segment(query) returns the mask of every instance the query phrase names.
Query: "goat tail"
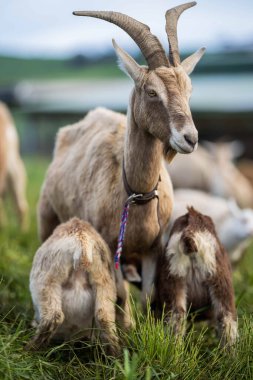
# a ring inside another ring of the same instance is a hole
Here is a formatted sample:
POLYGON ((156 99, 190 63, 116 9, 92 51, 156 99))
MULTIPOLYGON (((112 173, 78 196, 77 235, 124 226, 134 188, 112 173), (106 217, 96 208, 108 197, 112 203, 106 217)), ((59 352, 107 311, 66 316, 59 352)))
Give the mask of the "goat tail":
POLYGON ((183 252, 183 253, 187 255, 198 251, 197 245, 195 239, 195 237, 193 231, 187 229, 182 233, 181 238, 181 244, 183 252))

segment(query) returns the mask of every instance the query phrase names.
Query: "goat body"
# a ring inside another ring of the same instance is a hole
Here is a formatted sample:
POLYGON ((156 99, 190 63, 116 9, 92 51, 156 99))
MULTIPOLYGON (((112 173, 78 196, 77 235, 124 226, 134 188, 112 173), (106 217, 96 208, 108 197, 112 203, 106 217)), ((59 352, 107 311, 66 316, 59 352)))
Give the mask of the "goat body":
MULTIPOLYGON (((56 214, 61 222, 67 221, 70 217, 77 216, 84 220, 88 220, 105 239, 110 247, 116 247, 119 226, 122 208, 127 197, 122 180, 122 170, 123 150, 126 119, 124 115, 103 109, 98 109, 91 112, 81 121, 75 125, 63 128, 59 132, 53 161, 48 171, 42 195, 41 213, 48 211, 43 202, 49 203, 47 207, 52 207, 52 214, 56 214)), ((157 218, 157 199, 144 205, 130 208, 129 217, 126 235, 125 254, 148 250, 159 233, 159 226, 157 218)), ((172 187, 167 173, 163 165, 160 172, 161 178, 158 187, 160 202, 160 222, 163 226, 167 220, 172 206, 168 194, 172 199, 172 187)), ((42 239, 48 237, 53 226, 43 224, 41 232, 42 239)))
POLYGON ((184 332, 186 315, 189 310, 195 312, 199 311, 200 315, 214 320, 219 334, 222 339, 223 344, 233 344, 237 336, 237 322, 231 271, 229 260, 227 254, 221 245, 215 231, 214 225, 212 221, 209 217, 199 213, 191 207, 187 213, 176 220, 173 226, 168 244, 164 253, 160 256, 157 268, 155 301, 157 314, 160 315, 165 306, 165 321, 173 326, 175 333, 184 332), (203 313, 201 309, 208 309, 203 313))
MULTIPOLYGON (((59 222, 63 222, 74 216, 89 221, 104 238, 113 252, 115 253, 122 209, 127 196, 122 179, 122 167, 126 119, 124 115, 103 109, 98 109, 89 113, 85 118, 75 125, 61 129, 58 135, 54 158, 47 175, 42 191, 39 210, 40 234, 43 240, 48 237, 59 222)), ((154 244, 159 234, 168 222, 172 207, 172 186, 167 172, 162 161, 160 168, 160 180, 158 185, 159 197, 159 209, 157 214, 158 200, 155 199, 143 205, 130 206, 128 221, 124 245, 124 257, 129 258, 133 254, 138 253, 141 258, 146 255, 155 257, 152 259, 155 263, 157 246, 154 244)))
MULTIPOLYGON (((13 197, 20 224, 22 229, 27 229, 28 205, 25 194, 26 180, 26 175, 25 168, 19 153, 19 144, 17 132, 11 115, 5 104, 0 102, 0 209, 1 207, 0 213, 3 213, 2 206, 2 199, 4 192, 10 189, 13 197)), ((2 221, 4 215, 0 215, 0 224, 2 221)))
POLYGON ((29 347, 40 347, 54 338, 67 340, 76 335, 91 337, 93 321, 94 319, 96 328, 100 330, 101 340, 108 344, 108 351, 113 354, 117 353, 119 349, 115 326, 116 313, 115 306, 117 297, 115 279, 110 250, 98 233, 86 222, 74 218, 67 222, 57 227, 49 239, 44 242, 35 255, 30 276, 30 289, 35 310, 35 318, 34 323, 37 327, 36 335, 29 344, 29 347))

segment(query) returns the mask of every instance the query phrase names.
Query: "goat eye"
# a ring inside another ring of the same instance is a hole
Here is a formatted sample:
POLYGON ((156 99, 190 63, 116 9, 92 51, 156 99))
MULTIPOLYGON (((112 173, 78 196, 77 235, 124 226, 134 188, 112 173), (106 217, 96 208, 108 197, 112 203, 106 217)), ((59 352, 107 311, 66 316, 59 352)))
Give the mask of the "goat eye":
POLYGON ((156 97, 157 95, 157 93, 153 90, 149 90, 148 93, 149 97, 156 97))

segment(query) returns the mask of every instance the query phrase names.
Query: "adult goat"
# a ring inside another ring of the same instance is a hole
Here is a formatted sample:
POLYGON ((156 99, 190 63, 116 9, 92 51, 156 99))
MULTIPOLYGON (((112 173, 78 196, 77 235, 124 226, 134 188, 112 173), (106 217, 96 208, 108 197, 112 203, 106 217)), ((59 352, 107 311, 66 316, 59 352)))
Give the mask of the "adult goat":
MULTIPOLYGON (((89 221, 104 238, 113 252, 115 252, 122 208, 130 194, 139 194, 136 205, 130 208, 127 229, 123 249, 124 260, 131 259, 131 253, 137 253, 142 261, 143 297, 144 301, 152 286, 155 270, 156 255, 160 249, 162 232, 170 217, 173 201, 173 194, 170 179, 163 162, 164 155, 171 155, 171 152, 191 153, 197 145, 198 133, 193 122, 189 105, 191 90, 190 74, 204 53, 203 48, 180 63, 177 38, 177 22, 181 12, 197 3, 193 2, 176 7, 166 12, 166 27, 170 48, 170 55, 168 59, 158 39, 151 33, 149 27, 126 15, 115 12, 75 12, 74 15, 95 17, 114 23, 127 32, 139 46, 148 64, 148 68, 140 66, 113 41, 113 44, 124 71, 133 79, 135 85, 129 102, 128 117, 105 109, 97 109, 91 112, 78 123, 61 129, 57 138, 53 161, 48 171, 41 195, 39 209, 39 220, 40 236, 43 241, 48 237, 59 222, 63 222, 73 216, 89 221)), ((121 271, 116 271, 119 285, 122 278, 121 271)), ((122 291, 123 309, 126 294, 122 291)))

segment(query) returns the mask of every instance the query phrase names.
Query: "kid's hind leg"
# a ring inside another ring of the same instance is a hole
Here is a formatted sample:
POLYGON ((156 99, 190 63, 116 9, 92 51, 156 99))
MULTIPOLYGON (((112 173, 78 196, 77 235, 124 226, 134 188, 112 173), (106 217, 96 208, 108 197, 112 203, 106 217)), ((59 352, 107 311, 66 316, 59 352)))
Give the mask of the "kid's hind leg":
POLYGON ((114 356, 118 356, 120 352, 119 342, 116 330, 116 309, 115 311, 116 303, 116 288, 108 283, 106 286, 102 285, 97 285, 95 289, 96 296, 95 307, 95 319, 96 325, 99 330, 101 342, 106 343, 106 352, 110 355, 114 356))
POLYGON ((26 347, 27 350, 36 350, 47 346, 52 338, 54 336, 57 329, 63 322, 64 318, 64 316, 62 312, 55 312, 48 316, 42 319, 41 320, 38 325, 35 336, 28 343, 26 347))
POLYGON ((214 313, 215 320, 216 324, 216 328, 218 337, 221 339, 221 346, 224 347, 226 346, 229 347, 235 344, 235 343, 238 338, 238 325, 237 320, 235 316, 231 311, 227 310, 223 307, 223 301, 219 302, 217 299, 215 302, 215 308, 217 308, 214 313))
POLYGON ((232 346, 236 341, 238 337, 238 328, 236 312, 234 297, 234 293, 231 278, 227 278, 226 273, 223 273, 223 278, 222 276, 218 276, 212 281, 210 293, 211 297, 218 335, 221 339, 222 346, 232 346))
POLYGON ((187 309, 186 294, 186 290, 184 278, 171 275, 166 278, 166 285, 165 294, 163 295, 165 306, 165 315, 164 320, 167 325, 169 325, 176 336, 184 336, 186 329, 186 313, 187 309))
POLYGON ((121 269, 120 268, 116 270, 116 284, 117 290, 118 304, 116 307, 116 318, 117 322, 122 329, 127 330, 131 329, 135 325, 132 315, 130 304, 130 298, 129 283, 126 281, 124 281, 121 269))
POLYGON ((45 188, 43 188, 42 191, 39 202, 37 214, 38 214, 38 221, 39 237, 42 242, 46 240, 53 232, 56 227, 60 224, 59 218, 58 217, 54 211, 50 203, 46 194, 45 188))
POLYGON ((28 205, 25 193, 26 187, 26 174, 23 162, 17 157, 14 161, 13 159, 8 170, 8 176, 9 182, 15 205, 16 211, 22 231, 26 231, 28 227, 28 205))
POLYGON ((51 283, 50 286, 43 287, 42 291, 37 294, 38 305, 39 315, 39 319, 35 335, 27 345, 26 349, 30 350, 35 349, 39 349, 47 346, 51 339, 55 334, 58 327, 63 323, 64 319, 64 315, 62 311, 61 302, 61 286, 51 283))

